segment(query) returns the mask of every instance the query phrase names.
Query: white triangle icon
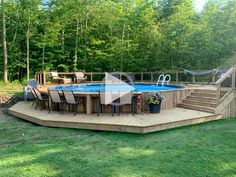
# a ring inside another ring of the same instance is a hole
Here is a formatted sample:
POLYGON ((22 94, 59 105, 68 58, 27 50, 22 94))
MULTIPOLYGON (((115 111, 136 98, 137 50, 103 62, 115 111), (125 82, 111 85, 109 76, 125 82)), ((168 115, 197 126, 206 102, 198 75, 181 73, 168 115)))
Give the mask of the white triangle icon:
POLYGON ((131 104, 131 92, 136 89, 135 88, 126 83, 119 79, 108 73, 105 73, 105 78, 104 82, 105 86, 105 92, 99 96, 101 96, 100 100, 101 99, 102 104, 103 104, 107 105, 112 103, 118 99, 120 98, 120 104, 126 104, 130 102, 131 104))

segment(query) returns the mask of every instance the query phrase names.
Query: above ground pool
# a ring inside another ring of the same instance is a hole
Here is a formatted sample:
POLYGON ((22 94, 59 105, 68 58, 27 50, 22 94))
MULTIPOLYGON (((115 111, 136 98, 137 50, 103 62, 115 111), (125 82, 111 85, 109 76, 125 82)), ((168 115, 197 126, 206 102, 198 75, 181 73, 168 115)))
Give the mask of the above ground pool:
POLYGON ((182 88, 181 86, 172 85, 168 85, 160 86, 162 85, 157 86, 156 84, 134 84, 129 86, 129 85, 110 84, 107 84, 106 86, 103 84, 80 84, 76 85, 71 85, 55 86, 50 88, 56 90, 62 91, 60 90, 70 90, 76 92, 97 92, 106 90, 119 91, 131 90, 135 92, 146 92, 163 91, 174 90, 178 90, 182 88))

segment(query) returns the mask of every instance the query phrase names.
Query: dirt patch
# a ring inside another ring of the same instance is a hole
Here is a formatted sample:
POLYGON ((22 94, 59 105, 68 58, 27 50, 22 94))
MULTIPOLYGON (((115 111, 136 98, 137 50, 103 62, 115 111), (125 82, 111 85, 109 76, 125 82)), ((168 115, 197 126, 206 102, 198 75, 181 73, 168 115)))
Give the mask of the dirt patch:
POLYGON ((8 111, 7 112, 7 108, 1 108, 0 106, 0 119, 4 118, 8 111))
POLYGON ((4 112, 3 114, 1 107, 0 109, 0 119, 4 116, 4 112))

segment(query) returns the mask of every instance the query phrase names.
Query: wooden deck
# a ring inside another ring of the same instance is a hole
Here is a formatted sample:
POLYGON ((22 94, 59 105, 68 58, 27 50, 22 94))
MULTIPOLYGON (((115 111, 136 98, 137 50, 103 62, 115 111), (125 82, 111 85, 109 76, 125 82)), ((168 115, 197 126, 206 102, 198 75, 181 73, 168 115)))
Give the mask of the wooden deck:
POLYGON ((83 114, 79 114, 75 116, 70 112, 65 112, 63 116, 57 112, 53 112, 49 114, 46 110, 41 111, 33 109, 30 103, 20 102, 15 105, 8 110, 10 114, 23 119, 43 126, 54 127, 76 128, 83 129, 100 130, 111 131, 115 131, 137 133, 145 133, 158 131, 172 128, 205 122, 217 120, 222 118, 221 114, 216 115, 209 113, 180 108, 175 108, 167 110, 162 110, 160 114, 144 114, 146 113, 132 115, 130 114, 122 114, 119 116, 115 115, 113 118, 110 114, 104 114, 99 117, 94 114, 89 115, 83 114))

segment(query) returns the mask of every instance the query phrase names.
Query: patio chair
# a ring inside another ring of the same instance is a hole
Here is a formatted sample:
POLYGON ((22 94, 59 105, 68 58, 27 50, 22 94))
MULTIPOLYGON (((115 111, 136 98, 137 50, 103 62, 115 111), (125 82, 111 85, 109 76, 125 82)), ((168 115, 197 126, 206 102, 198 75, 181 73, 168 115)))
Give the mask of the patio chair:
POLYGON ((72 79, 71 78, 59 77, 58 73, 56 72, 49 72, 49 76, 52 80, 52 83, 67 84, 68 84, 72 83, 72 79))
POLYGON ((85 76, 83 72, 77 72, 75 73, 74 82, 77 83, 81 83, 86 81, 87 80, 87 76, 85 76))
POLYGON ((73 91, 69 91, 70 90, 66 91, 62 91, 65 99, 66 104, 70 105, 68 106, 73 105, 74 117, 76 114, 77 112, 78 114, 77 107, 79 104, 83 104, 84 111, 85 113, 85 102, 84 98, 76 98, 73 91))
MULTIPOLYGON (((104 91, 99 91, 99 102, 97 108, 97 116, 100 116, 101 113, 103 113, 103 107, 106 105, 110 105, 112 110, 112 117, 114 116, 115 108, 115 103, 113 101, 109 101, 111 102, 110 104, 106 104, 106 99, 105 101, 106 97, 106 94, 109 94, 107 90, 106 92, 104 91)), ((111 92, 110 94, 112 94, 111 92)))
MULTIPOLYGON (((59 111, 62 115, 64 112, 64 108, 65 100, 64 98, 60 96, 60 94, 58 90, 48 90, 49 96, 51 100, 51 107, 52 107, 56 104, 60 105, 59 106, 59 111)), ((49 111, 48 111, 50 114, 51 109, 49 105, 49 111)))
MULTIPOLYGON (((134 96, 132 92, 130 92, 121 97, 117 100, 116 99, 116 103, 118 103, 118 117, 120 114, 122 106, 126 105, 130 105, 130 111, 134 117, 135 111, 135 101, 134 96)), ((120 93, 119 93, 120 95, 122 94, 120 93)))
POLYGON ((134 84, 135 82, 135 74, 131 73, 128 73, 126 77, 127 77, 125 80, 126 83, 130 84, 134 84))
POLYGON ((132 92, 128 93, 123 96, 119 98, 118 99, 119 95, 122 95, 120 91, 113 92, 107 93, 109 91, 100 91, 99 94, 99 103, 97 109, 97 116, 99 116, 101 112, 102 114, 103 112, 103 106, 106 105, 110 105, 112 110, 112 116, 113 118, 115 111, 116 113, 116 108, 118 108, 118 116, 120 115, 121 109, 123 105, 127 105, 130 104, 132 114, 134 115, 135 110, 134 97, 132 92), (110 100, 111 99, 109 104, 106 104, 105 99, 109 99, 109 97, 106 97, 106 94, 110 94, 111 96, 110 100), (117 98, 117 99, 113 101, 112 97, 116 98, 117 98))
POLYGON ((38 87, 38 83, 35 79, 31 79, 27 81, 27 83, 23 88, 23 92, 24 100, 27 101, 25 100, 30 100, 34 99, 34 95, 32 93, 30 89, 32 88, 36 88, 38 87))
POLYGON ((41 112, 42 110, 44 105, 46 108, 46 102, 48 106, 48 110, 49 108, 49 101, 48 96, 44 95, 44 97, 37 88, 32 88, 31 91, 32 89, 32 93, 35 93, 33 95, 35 96, 36 100, 36 104, 35 108, 36 110, 40 102, 41 104, 41 112))
POLYGON ((29 88, 31 93, 32 94, 34 99, 33 98, 33 102, 31 106, 32 108, 34 104, 38 99, 37 96, 34 90, 32 89, 34 88, 29 88))

